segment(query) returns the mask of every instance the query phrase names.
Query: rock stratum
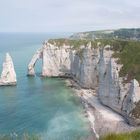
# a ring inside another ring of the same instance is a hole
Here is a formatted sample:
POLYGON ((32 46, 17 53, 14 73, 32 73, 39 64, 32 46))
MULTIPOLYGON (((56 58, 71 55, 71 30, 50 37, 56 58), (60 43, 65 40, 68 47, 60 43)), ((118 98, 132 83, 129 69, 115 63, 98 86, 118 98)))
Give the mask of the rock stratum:
POLYGON ((135 125, 140 125, 140 87, 138 82, 135 78, 130 82, 125 82, 125 77, 120 77, 119 72, 122 66, 121 64, 117 64, 117 58, 112 57, 114 52, 110 48, 112 47, 109 45, 104 46, 99 43, 95 46, 90 42, 86 44, 80 45, 76 48, 74 45, 66 43, 62 43, 58 45, 58 42, 48 42, 43 43, 43 47, 37 50, 28 66, 28 75, 34 76, 35 74, 34 68, 36 62, 40 57, 42 60, 42 76, 53 77, 69 77, 76 81, 81 87, 89 89, 89 88, 97 90, 98 97, 101 103, 109 107, 113 110, 124 116, 128 123, 135 125))
POLYGON ((4 62, 3 65, 2 73, 0 79, 0 86, 12 85, 16 85, 17 80, 16 79, 16 74, 14 69, 14 65, 11 57, 8 52, 7 54, 6 52, 6 57, 4 62))

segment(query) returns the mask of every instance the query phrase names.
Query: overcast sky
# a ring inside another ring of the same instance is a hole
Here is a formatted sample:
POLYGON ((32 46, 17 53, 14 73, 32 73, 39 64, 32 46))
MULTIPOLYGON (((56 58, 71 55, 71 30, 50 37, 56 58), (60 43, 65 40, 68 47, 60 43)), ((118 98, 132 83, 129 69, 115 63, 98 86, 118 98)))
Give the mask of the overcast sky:
POLYGON ((23 32, 21 31, 28 32, 75 32, 92 30, 107 29, 113 29, 125 27, 140 27, 140 0, 0 0, 0 32, 23 32))

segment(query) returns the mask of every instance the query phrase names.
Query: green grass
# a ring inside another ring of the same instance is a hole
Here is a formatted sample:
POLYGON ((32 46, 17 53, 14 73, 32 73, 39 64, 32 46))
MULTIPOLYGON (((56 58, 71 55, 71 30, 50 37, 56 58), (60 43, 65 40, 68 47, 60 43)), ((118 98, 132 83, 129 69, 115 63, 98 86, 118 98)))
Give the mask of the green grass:
POLYGON ((21 138, 15 137, 10 138, 12 137, 6 136, 0 137, 0 140, 42 140, 37 136, 30 136, 26 135, 21 138))
POLYGON ((140 140, 140 131, 138 130, 136 131, 134 131, 129 133, 125 133, 115 134, 116 133, 109 134, 100 138, 99 140, 140 140))
POLYGON ((135 79, 137 79, 139 82, 140 84, 140 41, 125 40, 121 39, 117 40, 115 39, 100 39, 96 40, 96 42, 98 41, 101 42, 102 46, 109 45, 113 46, 111 48, 114 52, 113 57, 118 58, 119 58, 118 62, 116 63, 123 64, 123 66, 120 71, 120 75, 121 77, 125 77, 127 74, 127 80, 124 82, 130 82, 130 80, 135 79))
POLYGON ((114 41, 112 45, 113 45, 113 48, 112 48, 115 52, 113 56, 119 58, 118 64, 119 63, 124 65, 123 66, 121 70, 120 71, 120 76, 124 77, 124 76, 128 75, 127 77, 127 81, 125 82, 128 82, 133 79, 135 78, 136 79, 140 82, 140 42, 138 41, 128 41, 116 40, 118 41, 114 41))
POLYGON ((85 39, 98 39, 96 38, 101 39, 118 39, 133 40, 140 40, 140 28, 134 29, 136 28, 128 28, 130 29, 125 29, 111 30, 107 30, 91 31, 87 32, 77 33, 71 36, 71 38, 76 38, 76 39, 80 38, 85 39))

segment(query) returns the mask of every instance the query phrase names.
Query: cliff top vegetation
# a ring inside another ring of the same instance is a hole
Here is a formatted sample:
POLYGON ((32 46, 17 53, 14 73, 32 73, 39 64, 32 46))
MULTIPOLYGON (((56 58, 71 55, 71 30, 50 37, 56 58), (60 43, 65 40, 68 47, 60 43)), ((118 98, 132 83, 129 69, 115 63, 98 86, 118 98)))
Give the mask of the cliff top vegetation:
MULTIPOLYGON (((91 47, 96 48, 98 47, 98 42, 102 43, 101 44, 101 46, 110 45, 111 45, 111 48, 114 52, 113 57, 119 58, 118 63, 123 64, 123 66, 120 71, 120 76, 125 77, 123 76, 127 76, 127 81, 125 82, 128 82, 133 79, 135 78, 136 79, 140 82, 140 41, 125 40, 121 39, 99 39, 92 41, 94 40, 83 40, 81 39, 77 40, 71 39, 67 39, 61 38, 63 39, 51 39, 48 41, 49 43, 54 44, 60 47, 64 45, 68 45, 72 46, 72 49, 75 49, 79 51, 81 49, 79 49, 81 45, 87 46, 88 43, 91 42, 91 47)), ((81 53, 80 54, 81 56, 81 53)))
POLYGON ((100 138, 99 140, 139 140, 140 138, 140 131, 139 130, 135 131, 126 133, 114 134, 116 133, 109 134, 100 138))
POLYGON ((62 38, 60 39, 52 39, 48 40, 49 43, 54 44, 59 47, 63 46, 64 45, 68 45, 72 47, 72 49, 78 49, 81 47, 79 46, 85 45, 83 46, 87 46, 90 41, 91 43, 91 47, 96 48, 97 46, 97 42, 92 40, 79 40, 81 39, 77 40, 73 39, 62 38))
POLYGON ((75 39, 118 39, 133 40, 140 40, 140 28, 133 28, 127 29, 123 28, 125 29, 108 30, 104 30, 94 31, 85 32, 77 33, 71 36, 70 38, 75 39))
POLYGON ((104 44, 109 44, 113 47, 110 48, 114 51, 113 57, 119 58, 118 63, 123 64, 123 66, 120 71, 120 76, 127 76, 127 82, 135 78, 136 79, 140 82, 140 42, 138 41, 134 41, 118 40, 107 40, 102 42, 104 42, 104 44))

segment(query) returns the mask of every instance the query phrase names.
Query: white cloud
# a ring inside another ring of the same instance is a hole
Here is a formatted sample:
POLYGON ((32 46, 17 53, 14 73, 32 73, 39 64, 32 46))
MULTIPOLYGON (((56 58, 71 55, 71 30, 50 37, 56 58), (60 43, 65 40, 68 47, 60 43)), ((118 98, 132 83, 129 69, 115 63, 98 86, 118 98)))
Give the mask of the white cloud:
POLYGON ((38 31, 51 32, 51 31, 55 32, 62 31, 60 32, 69 31, 76 31, 91 30, 111 28, 132 27, 140 27, 140 0, 131 1, 133 0, 9 0, 0 0, 0 31, 38 31))

